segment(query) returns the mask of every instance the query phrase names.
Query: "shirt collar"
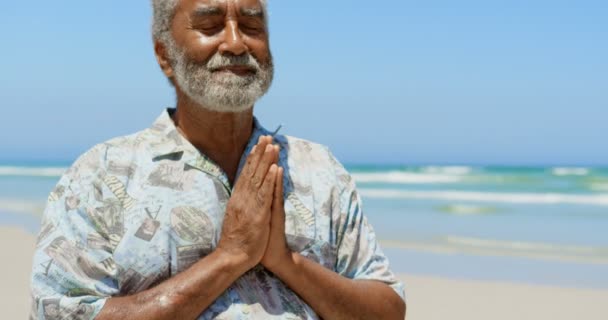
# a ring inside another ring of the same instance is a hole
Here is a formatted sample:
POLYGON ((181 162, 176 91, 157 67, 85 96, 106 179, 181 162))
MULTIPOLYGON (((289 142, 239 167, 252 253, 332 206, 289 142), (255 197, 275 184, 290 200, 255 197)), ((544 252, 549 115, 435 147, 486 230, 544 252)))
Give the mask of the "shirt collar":
MULTIPOLYGON (((154 122, 150 128, 155 137, 151 145, 151 153, 153 161, 165 159, 169 159, 177 161, 181 161, 190 166, 217 177, 228 186, 227 178, 219 166, 207 156, 202 153, 187 140, 177 129, 171 117, 176 110, 175 108, 166 108, 154 122)), ((253 131, 243 154, 246 156, 257 142, 260 136, 273 134, 262 126, 256 117, 253 118, 253 131)), ((238 173, 237 177, 247 157, 241 156, 238 173)))
POLYGON ((154 160, 176 154, 186 152, 190 147, 194 148, 178 131, 171 117, 171 115, 175 112, 176 108, 166 108, 154 122, 150 128, 150 130, 153 134, 154 138, 151 144, 151 155, 154 160))

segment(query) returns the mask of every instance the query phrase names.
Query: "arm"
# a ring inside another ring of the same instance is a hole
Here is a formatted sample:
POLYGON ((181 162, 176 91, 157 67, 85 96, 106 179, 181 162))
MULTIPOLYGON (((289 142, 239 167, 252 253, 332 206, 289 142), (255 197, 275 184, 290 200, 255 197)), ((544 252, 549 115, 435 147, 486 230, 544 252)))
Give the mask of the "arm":
MULTIPOLYGON (((286 244, 284 227, 285 219, 282 184, 278 180, 275 184, 275 196, 273 201, 270 238, 266 253, 261 263, 284 282, 310 305, 324 319, 404 319, 406 306, 403 299, 388 285, 380 281, 350 279, 324 267, 296 253, 290 252, 286 244)), ((358 242, 369 240, 365 237, 368 232, 357 205, 348 204, 353 214, 349 216, 354 221, 349 221, 350 225, 359 226, 342 232, 358 242)), ((348 256, 350 260, 346 264, 362 269, 361 265, 374 258, 375 250, 362 249, 362 253, 355 252, 353 247, 343 245, 343 256, 348 256)), ((385 275, 384 271, 388 270, 386 265, 381 265, 377 270, 385 275)), ((374 271, 370 271, 368 276, 360 276, 364 278, 373 278, 374 271)), ((284 169, 280 168, 278 178, 282 177, 284 169)), ((368 245, 358 245, 359 250, 362 246, 368 249, 368 245)), ((371 242, 375 245, 375 238, 371 236, 371 242)))
POLYGON ((405 303, 389 286, 381 282, 369 280, 355 280, 346 278, 296 253, 291 253, 278 268, 275 268, 274 273, 300 296, 324 319, 404 319, 405 313, 405 303))
POLYGON ((248 256, 243 255, 239 256, 220 250, 216 250, 185 271, 153 288, 130 296, 113 298, 108 300, 97 318, 98 320, 113 319, 195 319, 223 292, 244 273, 251 267, 248 256))

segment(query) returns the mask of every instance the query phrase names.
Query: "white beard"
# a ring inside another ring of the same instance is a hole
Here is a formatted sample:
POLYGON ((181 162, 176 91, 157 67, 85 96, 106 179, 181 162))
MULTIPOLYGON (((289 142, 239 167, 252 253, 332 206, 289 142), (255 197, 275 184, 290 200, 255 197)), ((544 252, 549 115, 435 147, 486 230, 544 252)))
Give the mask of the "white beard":
POLYGON ((274 73, 272 57, 268 65, 263 66, 249 53, 239 56, 215 54, 204 64, 195 63, 187 58, 184 53, 170 50, 172 56, 175 80, 180 89, 192 100, 206 109, 219 112, 241 112, 252 108, 254 103, 266 93, 271 85, 274 73), (255 70, 255 74, 243 76, 228 72, 214 72, 217 68, 234 65, 245 66, 255 70))

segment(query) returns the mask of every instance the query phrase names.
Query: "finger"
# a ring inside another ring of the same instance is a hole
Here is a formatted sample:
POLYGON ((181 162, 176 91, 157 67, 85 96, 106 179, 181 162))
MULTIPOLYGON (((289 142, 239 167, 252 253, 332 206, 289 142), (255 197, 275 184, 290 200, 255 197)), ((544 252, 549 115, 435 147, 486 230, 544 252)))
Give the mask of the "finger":
POLYGON ((273 145, 275 152, 276 158, 275 156, 275 161, 274 164, 275 162, 278 166, 278 164, 280 156, 280 149, 279 145, 273 145))
POLYGON ((282 208, 284 205, 283 183, 284 169, 281 167, 279 167, 277 172, 275 185, 273 203, 273 210, 282 208))
POLYGON ((283 178, 285 170, 280 167, 277 173, 277 180, 274 186, 274 197, 273 197, 271 214, 272 214, 270 225, 274 233, 281 235, 285 235, 285 207, 283 191, 283 178))
POLYGON ((265 148, 268 144, 268 140, 264 136, 260 136, 256 145, 252 149, 248 156, 247 161, 243 169, 243 171, 247 177, 253 177, 254 174, 259 164, 261 158, 264 153, 265 148))
POLYGON ((283 181, 284 169, 281 167, 279 167, 276 175, 277 177, 275 183, 272 208, 271 213, 271 228, 276 231, 273 232, 283 233, 284 228, 285 224, 284 201, 283 188, 283 181))
POLYGON ((275 185, 277 170, 277 164, 272 164, 269 169, 265 177, 262 185, 257 193, 257 197, 258 205, 265 208, 269 209, 272 203, 271 199, 272 199, 273 192, 275 185))
POLYGON ((252 185, 256 188, 260 188, 266 176, 271 165, 275 164, 277 160, 276 151, 275 147, 271 144, 267 144, 259 164, 254 173, 254 175, 252 178, 252 185))

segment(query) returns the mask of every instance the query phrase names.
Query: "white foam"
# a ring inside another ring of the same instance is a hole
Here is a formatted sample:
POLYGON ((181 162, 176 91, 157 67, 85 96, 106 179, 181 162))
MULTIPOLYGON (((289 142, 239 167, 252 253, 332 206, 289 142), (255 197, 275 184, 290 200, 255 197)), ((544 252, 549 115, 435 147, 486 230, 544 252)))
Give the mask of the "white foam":
POLYGON ((396 171, 390 171, 392 172, 374 173, 353 173, 352 175, 355 180, 360 183, 373 183, 371 182, 380 183, 407 184, 419 184, 442 183, 456 183, 462 181, 461 177, 445 175, 435 174, 411 173, 396 171))
POLYGON ((552 173, 557 176, 585 176, 589 174, 590 170, 587 168, 562 167, 556 167, 558 168, 553 168, 552 173))
POLYGON ((467 175, 473 172, 473 168, 472 167, 464 166, 429 166, 421 168, 423 169, 421 170, 426 173, 436 174, 457 175, 467 175))
POLYGON ((0 176, 18 176, 22 177, 26 176, 37 177, 60 177, 68 169, 64 167, 28 167, 6 166, 0 166, 0 176))
POLYGON ((481 192, 457 191, 415 191, 392 189, 381 189, 361 188, 360 193, 364 196, 372 198, 395 199, 414 199, 437 200, 463 201, 482 202, 505 203, 532 204, 574 204, 585 205, 608 206, 608 194, 594 195, 576 195, 553 193, 503 193, 481 192))
POLYGON ((447 236, 446 241, 451 244, 465 246, 502 250, 510 250, 528 252, 549 252, 566 254, 566 253, 582 255, 597 254, 597 255, 606 253, 606 249, 587 246, 561 245, 546 243, 533 242, 515 241, 511 241, 488 239, 475 238, 471 237, 447 236))

